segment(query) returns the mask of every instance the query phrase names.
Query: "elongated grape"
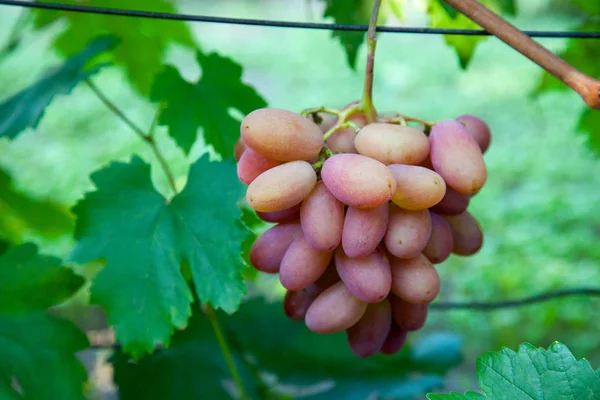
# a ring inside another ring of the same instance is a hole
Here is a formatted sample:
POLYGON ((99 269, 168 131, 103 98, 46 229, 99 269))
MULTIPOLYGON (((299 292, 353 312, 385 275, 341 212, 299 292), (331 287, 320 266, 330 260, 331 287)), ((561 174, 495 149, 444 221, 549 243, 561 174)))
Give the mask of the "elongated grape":
POLYGON ((323 291, 315 285, 311 285, 306 288, 299 291, 287 291, 283 303, 284 312, 288 318, 297 321, 304 320, 307 310, 314 300, 323 291))
POLYGON ((434 171, 420 166, 416 166, 397 164, 393 164, 388 166, 395 178, 397 188, 395 193, 392 198, 392 202, 400 207, 407 210, 423 210, 432 207, 441 201, 445 194, 446 190, 446 186, 444 181, 441 176, 434 171))
POLYGON ((373 252, 380 243, 386 232, 388 224, 389 207, 387 203, 378 207, 367 209, 361 209, 352 207, 348 207, 344 221, 342 237, 342 246, 345 253, 348 257, 355 258, 365 257, 373 252))
POLYGON ((352 352, 359 357, 366 358, 373 356, 381 349, 389 334, 392 320, 392 316, 390 303, 386 300, 377 303, 369 304, 362 318, 354 325, 346 330, 346 333, 349 346, 352 352))
POLYGON ((259 218, 266 222, 277 223, 288 222, 298 220, 300 216, 300 211, 301 203, 291 207, 280 211, 268 212, 256 212, 259 218))
POLYGON ((349 328, 358 322, 365 312, 368 303, 362 301, 353 295, 348 289, 342 281, 336 283, 320 294, 312 303, 306 312, 305 321, 307 327, 312 331, 318 333, 334 333, 342 331, 349 328))
POLYGON ((372 208, 387 203, 392 197, 396 190, 396 184, 393 174, 384 164, 368 157, 356 154, 337 154, 326 160, 321 171, 322 180, 332 194, 343 203, 353 207, 362 208, 372 208))
POLYGON ((390 293, 392 276, 391 274, 390 265, 384 250, 380 247, 366 257, 360 258, 351 258, 346 255, 342 248, 338 248, 335 253, 335 262, 339 276, 351 292, 358 298, 363 301, 370 303, 378 302, 384 299, 390 293))
POLYGON ((284 210, 298 204, 311 192, 315 185, 317 180, 317 176, 311 165, 304 161, 293 161, 278 166, 268 170, 257 177, 248 187, 246 193, 246 198, 250 207, 257 211, 264 212, 271 212, 284 210))
POLYGON ((318 120, 313 119, 313 120, 319 127, 323 133, 327 132, 330 128, 334 126, 337 120, 337 118, 335 115, 323 112, 318 112, 317 115, 318 116, 318 120))
POLYGON ((327 252, 317 250, 311 247, 303 235, 298 235, 289 247, 282 259, 279 274, 280 282, 286 289, 298 291, 305 288, 314 283, 324 272, 328 266, 332 258, 333 254, 331 251, 327 252))
MULTIPOLYGON (((327 139, 326 143, 330 150, 331 150, 335 153, 357 153, 355 145, 355 139, 357 135, 357 131, 352 127, 337 130, 334 134, 327 139)), ((363 113, 356 113, 347 120, 355 123, 358 128, 364 127, 367 123, 366 118, 363 113)))
POLYGON ((415 257, 420 254, 428 243, 431 233, 432 228, 430 215, 428 210, 412 211, 396 208, 390 213, 388 225, 384 240, 387 250, 396 257, 409 259, 415 257))
POLYGON ((413 304, 405 301, 396 296, 390 296, 389 298, 392 308, 392 315, 399 329, 403 331, 415 331, 421 329, 424 325, 426 321, 428 312, 428 304, 413 304))
POLYGON ((323 274, 319 278, 315 283, 316 286, 322 290, 324 290, 341 280, 338 273, 335 264, 333 256, 329 265, 323 274))
POLYGON ((463 256, 469 256, 478 252, 483 244, 483 232, 477 220, 467 211, 457 216, 446 216, 444 217, 451 227, 453 240, 453 253, 463 256))
POLYGON ((281 162, 268 159, 262 155, 249 148, 243 153, 237 165, 237 171, 238 177, 244 184, 248 185, 264 172, 272 168, 282 164, 281 162))
POLYGON ((457 121, 464 125, 468 131, 478 144, 483 154, 486 152, 490 144, 491 140, 491 134, 489 126, 481 119, 475 116, 471 115, 463 115, 459 117, 458 116, 457 121))
POLYGON ((275 273, 279 272, 281 262, 286 252, 291 244, 297 236, 303 234, 299 222, 293 223, 283 223, 272 227, 263 233, 252 245, 249 257, 251 264, 258 270, 268 273, 275 273))
POLYGON ((400 351, 406 342, 408 332, 400 329, 395 321, 396 320, 392 320, 390 331, 383 345, 380 350, 380 354, 391 355, 395 354, 400 351))
POLYGON ((300 214, 301 225, 307 241, 316 249, 324 251, 333 251, 341 242, 344 223, 344 206, 327 188, 322 181, 319 181, 308 196, 304 200, 301 205, 300 214))
POLYGON ((280 161, 310 160, 318 155, 324 143, 323 136, 320 128, 311 120, 291 111, 273 108, 263 108, 251 112, 241 121, 241 134, 246 145, 269 159, 280 161))
POLYGON ((362 128, 356 137, 355 142, 355 146, 360 154, 373 158, 387 165, 392 164, 403 164, 416 165, 425 160, 429 153, 430 147, 429 141, 426 135, 417 129, 407 126, 383 123, 372 123, 362 128))
POLYGON ((470 196, 466 194, 460 193, 449 187, 447 187, 446 192, 444 196, 441 201, 431 208, 431 211, 444 215, 457 215, 463 213, 467 209, 470 202, 470 196))
POLYGON ((436 213, 430 212, 432 224, 432 232, 428 243, 423 251, 423 255, 434 264, 439 264, 445 261, 449 257, 452 252, 453 246, 453 237, 451 227, 445 219, 436 213))
POLYGON ((247 147, 243 141, 241 137, 236 141, 236 143, 234 149, 234 157, 237 163, 239 161, 242 155, 246 149, 247 147))
POLYGON ((436 298, 440 289, 440 278, 435 268, 425 256, 421 255, 417 257, 409 260, 405 260, 397 258, 390 258, 392 277, 392 284, 391 289, 394 294, 406 301, 415 304, 428 304, 436 298))
POLYGON ((471 194, 480 190, 486 182, 487 172, 480 147, 464 126, 459 122, 451 120, 439 122, 433 126, 429 137, 431 144, 431 160, 436 172, 440 174, 448 185, 460 193, 471 194))

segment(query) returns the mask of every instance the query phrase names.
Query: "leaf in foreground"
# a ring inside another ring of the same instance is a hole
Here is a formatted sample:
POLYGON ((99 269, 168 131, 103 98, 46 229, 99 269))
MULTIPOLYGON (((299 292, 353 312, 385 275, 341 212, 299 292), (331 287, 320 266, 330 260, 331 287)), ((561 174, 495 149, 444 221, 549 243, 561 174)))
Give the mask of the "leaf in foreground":
MULTIPOLYGON (((67 22, 66 29, 57 36, 54 42, 54 47, 61 53, 69 57, 91 39, 100 34, 109 34, 118 37, 122 42, 110 53, 111 61, 123 68, 134 86, 144 95, 148 94, 154 77, 161 69, 162 63, 169 45, 175 43, 192 48, 196 47, 189 29, 185 23, 180 21, 163 21, 156 19, 142 18, 61 11, 35 10, 35 27, 42 28, 61 19, 67 22)), ((170 0, 129 0, 125 3, 121 0, 53 0, 54 3, 123 9, 129 9, 168 13, 175 13, 176 9, 170 0)))
MULTIPOLYGON (((235 314, 220 319, 231 345, 246 388, 252 399, 267 399, 299 395, 298 390, 304 392, 303 398, 308 400, 327 399, 362 400, 375 393, 386 399, 412 399, 442 385, 442 374, 460 362, 460 342, 452 335, 440 335, 434 340, 425 339, 395 356, 378 356, 365 360, 357 358, 348 348, 345 334, 321 335, 310 332, 303 323, 288 320, 283 314, 281 302, 267 303, 255 298, 244 304, 235 314), (258 377, 256 371, 266 371, 277 376, 277 381, 270 390, 258 377)), ((205 398, 229 398, 226 388, 231 386, 231 379, 210 326, 202 314, 198 313, 192 317, 188 330, 175 333, 171 347, 135 363, 128 362, 127 357, 120 353, 114 360, 116 380, 124 399, 205 398)))
POLYGON ((75 275, 68 269, 60 266, 60 262, 57 258, 38 255, 36 246, 28 243, 8 250, 0 256, 0 339, 0 395, 9 398, 46 399, 51 400, 59 398, 64 400, 83 399, 84 384, 87 378, 85 369, 75 357, 73 353, 88 347, 87 337, 70 322, 50 316, 45 312, 45 308, 61 303, 73 295, 84 283, 83 279, 75 275), (7 382, 15 382, 18 384, 9 386, 7 382))
POLYGON ((185 327, 191 312, 192 293, 181 271, 181 264, 185 261, 191 272, 196 293, 200 300, 231 313, 236 310, 247 289, 241 275, 243 268, 241 244, 249 233, 239 221, 240 213, 236 203, 242 195, 242 188, 237 179, 233 161, 210 163, 205 155, 192 166, 186 188, 169 202, 153 187, 150 176, 150 166, 136 157, 129 163, 115 163, 91 175, 98 190, 89 194, 73 209, 77 216, 76 231, 77 245, 72 255, 73 261, 84 262, 105 258, 107 264, 94 280, 91 290, 91 300, 104 306, 125 350, 136 357, 153 350, 157 344, 168 345, 173 329, 185 327))
POLYGON ((188 83, 173 66, 168 66, 156 77, 151 93, 151 99, 164 105, 159 118, 159 124, 168 126, 168 133, 187 154, 196 140, 198 128, 202 128, 205 142, 225 158, 232 157, 235 144, 240 134, 239 121, 228 113, 233 108, 244 115, 258 108, 266 107, 267 103, 253 88, 242 81, 242 67, 232 60, 214 53, 206 55, 198 50, 197 60, 202 70, 202 76, 197 83, 188 83))
MULTIPOLYGON (((528 343, 521 344, 516 352, 506 348, 498 352, 485 353, 477 358, 477 372, 480 387, 488 398, 505 399, 529 399, 533 400, 556 399, 595 399, 600 398, 600 378, 592 368, 587 360, 577 360, 565 345, 556 342, 547 349, 537 348, 528 343)), ((454 399, 482 399, 487 397, 478 394, 468 392, 464 395, 453 393, 447 395, 433 394, 428 395, 429 400, 454 399)))
POLYGON ((0 137, 6 136, 10 138, 14 138, 27 127, 36 128, 44 113, 45 109, 51 102, 56 95, 67 94, 79 83, 97 72, 108 63, 97 64, 87 69, 89 62, 98 55, 114 47, 118 41, 112 37, 104 36, 91 41, 83 50, 68 59, 64 63, 48 73, 32 85, 13 96, 0 105, 0 137))

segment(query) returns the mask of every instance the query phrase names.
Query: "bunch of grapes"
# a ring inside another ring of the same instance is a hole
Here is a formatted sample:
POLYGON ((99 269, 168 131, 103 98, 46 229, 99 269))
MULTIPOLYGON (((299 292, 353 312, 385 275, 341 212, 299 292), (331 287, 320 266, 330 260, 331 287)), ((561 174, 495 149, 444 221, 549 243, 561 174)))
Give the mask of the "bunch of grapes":
POLYGON ((284 302, 285 315, 294 320, 303 320, 310 330, 323 334, 345 331, 351 349, 358 357, 369 357, 377 353, 394 354, 404 346, 408 332, 420 329, 425 323, 429 305, 440 292, 440 278, 433 264, 440 264, 453 253, 463 256, 475 254, 483 244, 483 234, 477 221, 467 210, 470 198, 482 188, 487 178, 483 155, 490 143, 490 131, 484 121, 469 115, 426 125, 412 126, 402 117, 387 113, 378 115, 375 122, 369 123, 361 110, 347 113, 352 103, 339 113, 315 112, 304 115, 281 109, 267 108, 252 111, 241 122, 241 136, 235 148, 238 177, 247 187, 246 200, 262 220, 276 224, 261 235, 252 246, 250 260, 255 268, 266 273, 279 274, 280 282, 287 290, 284 302))

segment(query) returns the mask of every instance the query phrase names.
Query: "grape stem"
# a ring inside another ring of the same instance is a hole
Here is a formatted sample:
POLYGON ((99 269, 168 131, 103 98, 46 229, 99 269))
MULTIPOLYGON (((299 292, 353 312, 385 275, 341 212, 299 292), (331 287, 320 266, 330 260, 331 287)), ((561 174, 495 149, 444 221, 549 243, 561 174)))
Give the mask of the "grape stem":
POLYGON ((430 121, 418 118, 405 115, 404 114, 396 113, 393 117, 389 118, 379 119, 378 121, 380 122, 405 125, 407 121, 417 122, 422 124, 429 128, 433 127, 436 123, 435 121, 430 121))
POLYGON ((376 34, 377 22, 381 1, 382 0, 375 0, 374 2, 367 33, 367 42, 368 50, 365 75, 363 94, 361 101, 361 109, 365 114, 368 122, 371 123, 376 120, 377 115, 372 99, 374 71, 374 67, 376 44, 376 34))
POLYGON ((310 115, 319 113, 321 112, 334 115, 338 117, 341 112, 341 111, 336 109, 324 107, 315 107, 313 108, 309 108, 302 111, 299 113, 303 116, 306 117, 310 115))
POLYGON ((581 96, 587 105, 591 108, 600 110, 600 81, 593 78, 583 73, 532 39, 520 30, 476 0, 443 0, 464 15, 478 24, 483 28, 528 58, 564 83, 581 96))
MULTIPOLYGON (((102 103, 119 118, 130 128, 145 142, 151 147, 161 166, 167 178, 171 188, 176 195, 178 192, 173 174, 166 160, 154 139, 154 132, 160 112, 164 108, 162 104, 157 108, 148 133, 145 132, 137 125, 102 92, 90 79, 86 79, 85 81, 102 103)), ((214 310, 209 303, 203 309, 204 313, 210 321, 225 360, 238 391, 239 397, 242 400, 248 399, 244 389, 243 383, 234 361, 214 310)))
POLYGON ((132 121, 93 83, 91 79, 86 79, 85 82, 104 105, 117 116, 141 138, 145 142, 151 147, 165 174, 171 188, 176 195, 178 193, 173 173, 169 167, 167 162, 154 140, 153 133, 160 108, 158 109, 151 126, 150 133, 146 134, 143 130, 132 121))

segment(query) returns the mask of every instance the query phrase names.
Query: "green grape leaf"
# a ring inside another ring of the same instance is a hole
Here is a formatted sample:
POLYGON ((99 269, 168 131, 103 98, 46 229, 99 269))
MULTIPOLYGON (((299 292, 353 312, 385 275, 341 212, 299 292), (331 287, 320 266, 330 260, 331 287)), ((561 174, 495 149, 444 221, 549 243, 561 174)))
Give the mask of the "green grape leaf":
POLYGON ((235 144, 239 136, 239 121, 229 114, 229 108, 246 114, 258 108, 266 107, 267 103, 253 88, 242 81, 242 67, 230 59, 214 53, 206 55, 198 50, 197 60, 202 70, 202 78, 196 83, 188 83, 173 66, 168 66, 156 76, 151 92, 152 101, 160 102, 163 106, 159 119, 159 124, 168 126, 169 134, 187 154, 196 140, 198 127, 203 128, 205 142, 225 158, 232 157, 235 144))
POLYGON ((5 251, 0 257, 0 394, 3 398, 52 400, 58 398, 67 400, 84 398, 83 394, 84 384, 87 378, 85 370, 73 354, 87 347, 88 343, 86 336, 70 322, 50 316, 44 312, 46 308, 60 303, 73 295, 83 284, 84 280, 60 265, 60 260, 38 254, 36 245, 24 244, 5 251))
MULTIPOLYGON (((480 26, 462 14, 458 13, 454 8, 448 5, 442 0, 430 0, 428 8, 428 12, 430 16, 430 26, 434 28, 473 29, 481 29, 480 26)), ((488 38, 481 36, 445 35, 444 38, 447 44, 455 49, 461 68, 466 69, 474 53, 475 49, 479 43, 488 38)), ((512 14, 516 9, 512 0, 480 0, 481 3, 496 12, 503 11, 508 14, 512 14)))
MULTIPOLYGON (((368 24, 370 16, 373 0, 323 0, 326 4, 326 6, 323 17, 332 17, 335 23, 342 24, 368 24)), ((358 51, 365 38, 365 32, 345 31, 332 31, 332 37, 337 38, 345 50, 347 61, 351 68, 356 69, 358 51)))
POLYGON ((587 108, 583 113, 580 119, 578 127, 579 130, 586 134, 588 140, 587 143, 589 147, 593 150, 598 157, 600 157, 600 111, 587 108))
POLYGON ((71 257, 73 261, 84 262, 105 258, 107 264, 94 280, 91 290, 91 300, 104 306, 125 351, 136 357, 153 350, 157 344, 168 345, 173 328, 185 328, 191 312, 192 293, 181 272, 181 263, 185 261, 192 275, 196 293, 200 300, 229 312, 235 311, 247 289, 240 274, 244 266, 241 257, 241 244, 248 235, 248 230, 239 222, 240 212, 236 204, 243 192, 242 185, 238 182, 233 161, 210 163, 206 154, 191 167, 187 186, 169 202, 153 187, 150 176, 150 166, 135 156, 130 163, 114 163, 90 176, 98 189, 89 194, 73 208, 77 216, 76 231, 77 245, 71 257))
MULTIPOLYGON (((98 55, 109 50, 115 46, 117 42, 113 37, 104 36, 93 40, 81 51, 68 59, 61 65, 50 71, 34 84, 11 97, 0 105, 0 137, 14 138, 27 127, 36 128, 44 113, 45 109, 56 95, 67 94, 79 83, 96 73, 108 63, 101 63, 88 68, 90 61, 98 55)), ((75 48, 81 50, 83 46, 75 48)))
MULTIPOLYGON (((155 19, 122 17, 111 15, 105 15, 59 11, 35 10, 35 27, 42 28, 58 20, 67 20, 67 28, 54 40, 54 47, 61 53, 68 56, 74 53, 92 38, 100 34, 110 34, 119 38, 122 42, 111 54, 111 61, 123 68, 133 86, 144 95, 148 94, 155 75, 161 70, 162 64, 168 45, 175 43, 192 48, 196 47, 190 31, 185 23, 177 21, 162 21, 155 19)), ((54 3, 69 4, 122 9, 123 8, 157 12, 173 13, 177 11, 169 0, 128 0, 125 8, 121 0, 55 0, 54 3)))
MULTIPOLYGON (((516 352, 506 348, 498 352, 491 352, 480 355, 477 361, 477 370, 479 385, 488 398, 526 399, 539 400, 555 398, 576 399, 589 399, 600 398, 600 378, 591 367, 587 360, 577 361, 573 355, 565 345, 556 342, 547 349, 538 348, 528 343, 521 344, 516 352)), ((446 398, 453 399, 478 399, 487 397, 479 395, 471 394, 462 396, 455 394, 450 397, 427 396, 431 400, 446 398)))
POLYGON ((53 202, 35 199, 14 187, 12 180, 6 172, 0 169, 0 237, 13 242, 20 242, 25 232, 31 231, 49 238, 55 238, 72 230, 74 225, 72 217, 69 213, 67 208, 53 202))
POLYGON ((585 0, 573 0, 571 5, 579 8, 584 12, 590 16, 596 16, 600 15, 600 2, 585 0))
MULTIPOLYGON (((208 321, 199 310, 195 309, 188 326, 185 330, 176 332, 168 349, 161 350, 136 362, 131 360, 123 352, 118 352, 110 359, 114 366, 114 379, 118 387, 121 400, 136 399, 156 400, 171 399, 217 399, 234 398, 228 394, 227 387, 233 384, 230 373, 221 352, 213 331, 208 321)), ((241 373, 245 389, 254 392, 256 382, 238 356, 234 355, 236 366, 241 373)), ((266 396, 257 397, 253 395, 252 399, 267 399, 266 396)))
MULTIPOLYGON (((361 400, 377 394, 389 399, 412 399, 442 385, 440 374, 460 362, 460 343, 453 337, 443 335, 434 340, 425 340, 393 357, 378 356, 365 360, 359 359, 349 351, 345 334, 319 335, 308 331, 303 323, 290 321, 284 316, 281 303, 267 303, 259 299, 253 299, 243 305, 235 314, 219 319, 229 342, 246 388, 252 399, 273 399, 275 395, 292 397, 299 394, 289 387, 306 391, 302 397, 310 400, 327 399, 361 400), (276 376, 276 382, 270 391, 258 377, 255 371, 266 371, 276 376), (439 362, 432 355, 445 353, 445 361, 439 362), (308 390, 315 392, 309 396, 308 390)), ((170 349, 160 351, 136 363, 130 363, 122 353, 114 357, 115 378, 124 399, 142 398, 147 399, 182 398, 227 398, 224 387, 231 387, 230 373, 226 369, 211 327, 201 314, 195 312, 186 331, 175 333, 170 349)))
POLYGON ((478 400, 485 399, 485 396, 475 392, 468 391, 463 394, 455 393, 456 392, 451 392, 447 394, 437 394, 431 393, 427 395, 427 399, 432 400, 478 400))

